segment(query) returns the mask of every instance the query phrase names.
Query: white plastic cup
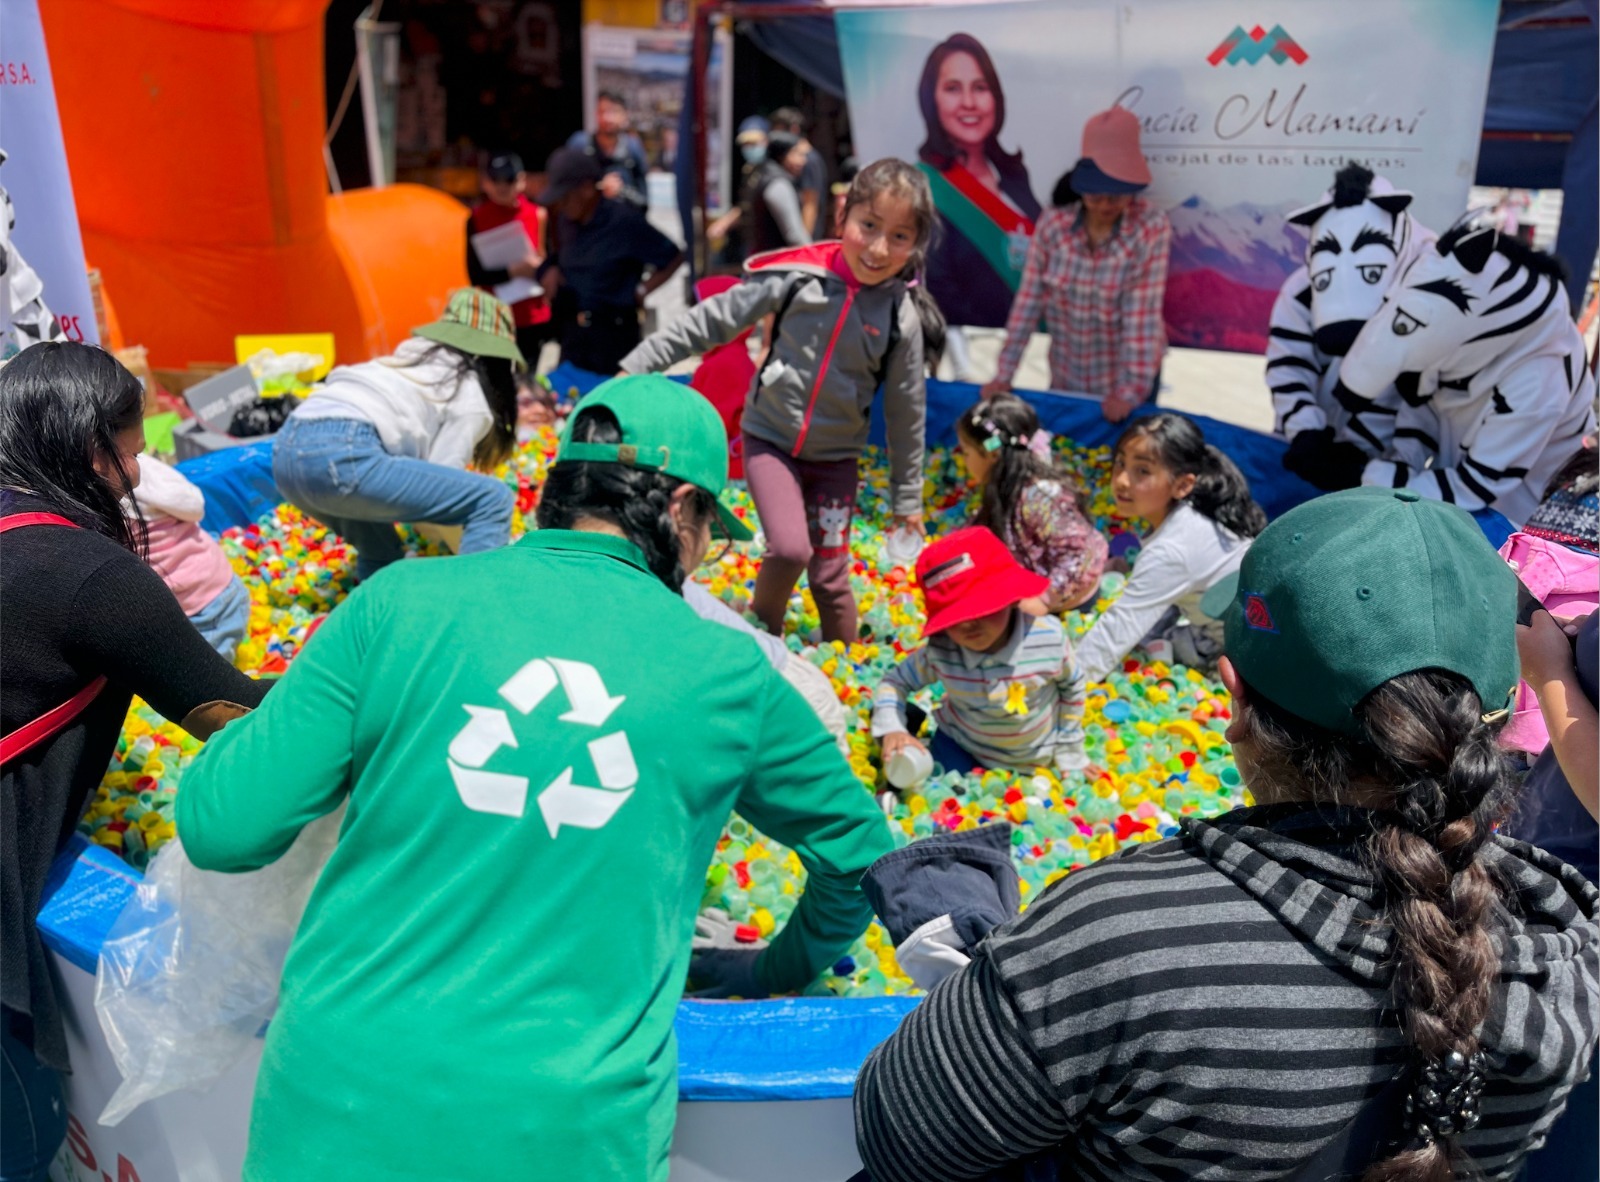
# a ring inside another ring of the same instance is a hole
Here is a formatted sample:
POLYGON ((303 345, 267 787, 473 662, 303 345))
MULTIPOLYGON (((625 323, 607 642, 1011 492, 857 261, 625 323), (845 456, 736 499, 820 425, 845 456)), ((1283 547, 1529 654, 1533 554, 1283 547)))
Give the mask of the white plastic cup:
POLYGON ((885 549, 892 563, 908 569, 913 567, 923 548, 923 537, 914 530, 904 527, 892 530, 885 538, 885 549))
POLYGON ((920 785, 933 771, 933 761, 931 755, 925 748, 907 745, 890 758, 885 767, 886 778, 890 784, 899 789, 908 789, 920 785))

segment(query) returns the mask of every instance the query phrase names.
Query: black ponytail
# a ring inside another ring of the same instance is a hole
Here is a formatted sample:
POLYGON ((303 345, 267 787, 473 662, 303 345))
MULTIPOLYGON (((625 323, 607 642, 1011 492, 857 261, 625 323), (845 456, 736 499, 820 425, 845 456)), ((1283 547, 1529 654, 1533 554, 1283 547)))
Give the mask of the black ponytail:
MULTIPOLYGON (((672 494, 686 482, 656 471, 617 463, 568 461, 555 463, 544 482, 535 520, 539 529, 570 529, 586 518, 603 521, 616 527, 643 552, 648 567, 672 592, 680 594, 687 574, 682 565, 678 533, 670 513, 672 494)), ((621 443, 622 435, 617 419, 607 407, 579 408, 571 428, 574 442, 621 443)), ((696 487, 687 507, 694 524, 715 521, 716 503, 710 493, 696 487)))
POLYGON ((1252 538, 1260 534, 1267 525, 1266 515, 1253 498, 1247 481, 1233 461, 1212 444, 1205 446, 1206 466, 1197 476, 1196 485, 1188 500, 1193 508, 1243 538, 1252 538))
POLYGON ((947 332, 947 323, 941 309, 923 281, 919 280, 908 287, 907 297, 911 300, 920 320, 923 344, 924 360, 927 372, 931 375, 935 372, 944 351, 947 332))
POLYGON ((1200 429, 1189 419, 1175 413, 1163 412, 1134 421, 1123 433, 1115 445, 1118 453, 1134 438, 1147 438, 1157 451, 1163 466, 1177 476, 1189 475, 1195 478, 1194 488, 1186 499, 1192 508, 1242 538, 1252 538, 1260 534, 1267 524, 1266 514, 1252 497, 1247 480, 1232 460, 1214 446, 1206 443, 1200 429))
POLYGON ((453 379, 446 399, 453 397, 458 386, 469 377, 477 382, 492 416, 491 430, 474 449, 473 466, 482 472, 490 472, 508 459, 515 448, 517 409, 517 382, 512 362, 506 358, 474 354, 438 342, 419 355, 413 365, 442 360, 451 366, 453 379))

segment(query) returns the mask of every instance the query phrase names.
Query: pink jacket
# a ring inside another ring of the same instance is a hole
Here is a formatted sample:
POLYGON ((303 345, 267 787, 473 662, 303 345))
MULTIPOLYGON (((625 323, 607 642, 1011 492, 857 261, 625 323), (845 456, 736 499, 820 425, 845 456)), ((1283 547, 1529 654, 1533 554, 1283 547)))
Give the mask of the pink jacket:
POLYGON ((205 513, 204 497, 200 490, 175 469, 147 455, 139 455, 140 485, 132 494, 146 518, 150 565, 173 592, 185 614, 192 617, 207 607, 228 585, 235 575, 217 540, 203 530, 198 523, 205 513))

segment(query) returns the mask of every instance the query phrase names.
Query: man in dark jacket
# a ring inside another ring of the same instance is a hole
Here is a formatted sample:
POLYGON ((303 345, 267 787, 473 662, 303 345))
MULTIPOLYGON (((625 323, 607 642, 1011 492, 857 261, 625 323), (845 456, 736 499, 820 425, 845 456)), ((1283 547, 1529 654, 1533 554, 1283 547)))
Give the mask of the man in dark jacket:
POLYGON ((648 223, 642 210, 602 194, 602 168, 594 158, 578 150, 563 147, 551 155, 546 167, 546 185, 539 202, 557 214, 550 255, 540 268, 539 279, 553 300, 563 360, 596 373, 615 374, 622 358, 641 341, 639 311, 646 297, 675 273, 684 258, 678 246, 648 223))

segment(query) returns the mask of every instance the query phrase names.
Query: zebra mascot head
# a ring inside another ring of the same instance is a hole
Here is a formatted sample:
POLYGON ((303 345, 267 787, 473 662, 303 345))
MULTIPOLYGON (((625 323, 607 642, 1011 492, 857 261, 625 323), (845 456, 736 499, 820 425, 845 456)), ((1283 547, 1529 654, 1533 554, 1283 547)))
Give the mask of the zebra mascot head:
POLYGON ((1345 355, 1362 326, 1376 311, 1398 272, 1434 235, 1414 222, 1407 209, 1414 197, 1359 164, 1350 164, 1336 172, 1334 186, 1318 202, 1289 214, 1288 220, 1309 230, 1306 258, 1315 348, 1326 356, 1345 355))
POLYGON ((1435 370, 1446 380, 1476 374, 1539 334, 1570 326, 1570 315, 1562 298, 1564 268, 1559 261, 1468 217, 1437 240, 1435 248, 1420 255, 1389 290, 1379 311, 1358 334, 1342 364, 1339 382, 1362 397, 1372 397, 1403 374, 1435 370))

